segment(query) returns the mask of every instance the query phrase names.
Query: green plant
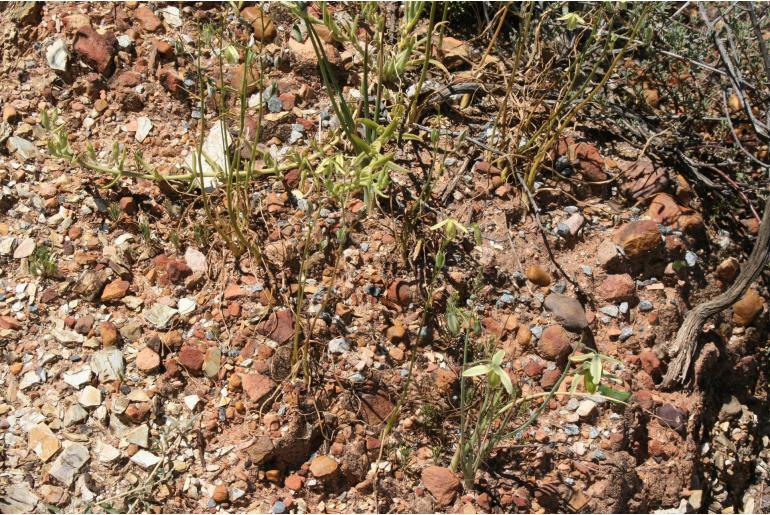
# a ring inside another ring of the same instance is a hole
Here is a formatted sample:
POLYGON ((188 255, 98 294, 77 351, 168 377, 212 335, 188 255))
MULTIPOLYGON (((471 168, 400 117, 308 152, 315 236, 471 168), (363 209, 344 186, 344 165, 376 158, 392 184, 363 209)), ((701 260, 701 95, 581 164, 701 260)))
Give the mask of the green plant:
POLYGON ((45 278, 53 277, 57 271, 57 265, 55 256, 47 245, 41 245, 36 247, 29 259, 29 269, 33 276, 45 278))
POLYGON ((139 222, 138 226, 139 234, 141 238, 145 245, 150 245, 152 242, 152 237, 151 228, 149 222, 146 217, 142 217, 139 222))
POLYGON ((106 212, 108 217, 115 225, 119 222, 122 217, 122 210, 120 206, 117 202, 112 202, 107 205, 106 212))

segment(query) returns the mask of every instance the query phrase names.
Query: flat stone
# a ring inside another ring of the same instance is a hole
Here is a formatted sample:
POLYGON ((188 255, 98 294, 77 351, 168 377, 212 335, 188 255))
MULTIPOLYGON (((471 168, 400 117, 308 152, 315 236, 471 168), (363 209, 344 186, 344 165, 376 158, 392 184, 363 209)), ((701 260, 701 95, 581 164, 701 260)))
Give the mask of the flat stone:
POLYGON ((326 455, 322 455, 314 457, 310 464, 310 471, 313 475, 315 477, 323 480, 332 477, 337 474, 339 467, 338 462, 330 456, 326 455))
POLYGON ((182 347, 177 358, 178 363, 192 373, 197 373, 202 371, 203 364, 205 356, 197 347, 191 345, 187 345, 182 347))
POLYGON ((95 454, 98 458, 98 461, 104 463, 112 463, 120 458, 121 454, 120 450, 102 441, 97 441, 93 449, 95 454))
POLYGON ((95 352, 92 357, 90 365, 92 369, 97 376, 100 382, 104 382, 122 379, 125 371, 125 366, 122 354, 120 350, 116 348, 109 348, 95 352))
POLYGON ((130 283, 122 279, 118 278, 105 286, 100 298, 104 302, 114 301, 125 297, 130 287, 130 283))
POLYGON ((635 283, 632 277, 628 274, 611 274, 606 277, 599 287, 597 292, 602 299, 611 302, 616 302, 629 299, 634 296, 635 290, 635 283))
POLYGON ((138 465, 144 469, 149 469, 157 465, 160 461, 159 457, 145 450, 140 450, 131 457, 130 461, 138 465))
POLYGON ((145 448, 149 447, 149 428, 147 424, 143 424, 127 432, 123 437, 129 444, 134 444, 140 447, 145 448))
POLYGON ((288 309, 283 309, 271 313, 268 319, 257 325, 256 330, 259 334, 266 336, 281 345, 285 343, 294 336, 295 324, 295 320, 293 311, 288 309))
POLYGON ((68 427, 81 422, 88 418, 88 412, 78 403, 74 403, 69 406, 65 412, 62 422, 65 427, 68 427))
POLYGON ((179 312, 175 309, 160 303, 156 303, 144 311, 143 315, 146 321, 153 325, 158 329, 164 329, 173 317, 179 312))
POLYGON ((81 391, 78 397, 78 401, 82 406, 86 408, 99 406, 102 402, 101 393, 99 390, 92 386, 88 385, 81 391))
POLYGON ((137 354, 135 362, 137 369, 144 374, 150 374, 156 371, 160 365, 160 356, 154 350, 149 347, 146 347, 137 354))
POLYGON ((47 425, 40 423, 31 428, 28 434, 28 446, 43 462, 47 461, 57 453, 62 446, 59 440, 47 425))
POLYGON ((573 332, 580 332, 588 326, 588 323, 584 309, 578 300, 569 296, 560 294, 552 293, 547 296, 544 301, 544 306, 553 316, 555 320, 565 328, 573 332))
POLYGON ((34 251, 36 246, 34 238, 25 238, 16 248, 13 254, 13 259, 21 259, 29 257, 34 251))
POLYGON ((93 375, 91 368, 89 366, 85 366, 78 370, 73 372, 65 372, 63 375, 64 382, 76 389, 80 389, 84 385, 90 382, 93 375))
POLYGON ((580 402, 576 411, 576 414, 582 418, 587 418, 591 416, 594 411, 596 407, 596 402, 590 399, 585 399, 580 402))
POLYGON ((221 364, 221 350, 217 347, 209 347, 206 352, 205 355, 202 368, 205 376, 212 379, 217 377, 221 364))
POLYGON ((205 255, 197 249, 192 247, 188 247, 185 253, 184 258, 187 265, 192 271, 193 273, 197 272, 206 273, 208 269, 208 263, 205 255))
POLYGON ((424 468, 421 474, 421 480, 423 484, 436 499, 439 504, 443 506, 448 506, 453 502, 459 490, 461 485, 459 480, 455 474, 445 467, 433 466, 424 468))
POLYGON ((49 472, 49 474, 65 486, 69 487, 74 481, 75 477, 90 457, 89 451, 87 447, 79 443, 73 443, 64 449, 54 462, 49 472))
MULTIPOLYGON (((226 149, 231 145, 231 139, 226 125, 224 121, 219 121, 210 129, 204 142, 202 148, 202 154, 208 157, 198 156, 197 151, 193 150, 185 161, 184 165, 198 176, 202 172, 203 175, 215 174, 215 169, 209 162, 209 160, 222 170, 227 170, 229 166, 226 149), (200 163, 200 170, 197 168, 200 163)), ((220 182, 218 177, 203 177, 203 187, 207 192, 211 192, 219 186, 220 182)))
MULTIPOLYGON (((4 491, 0 495, 0 512, 9 514, 20 513, 34 513, 38 503, 39 499, 27 484, 21 482, 11 483, 4 487, 4 491)), ((29 3, 35 4, 34 1, 29 3)))
POLYGON ((266 395, 270 393, 275 386, 275 382, 270 378, 264 375, 257 373, 250 374, 244 374, 241 376, 242 380, 242 387, 244 391, 252 401, 257 402, 263 399, 266 395))

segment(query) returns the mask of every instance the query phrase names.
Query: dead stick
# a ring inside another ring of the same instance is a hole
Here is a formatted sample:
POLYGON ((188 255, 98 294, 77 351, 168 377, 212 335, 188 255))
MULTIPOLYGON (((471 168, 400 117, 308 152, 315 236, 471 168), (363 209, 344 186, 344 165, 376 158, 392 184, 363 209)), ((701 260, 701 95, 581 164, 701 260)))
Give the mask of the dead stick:
POLYGON ((742 266, 741 271, 734 283, 722 294, 697 306, 688 313, 670 349, 669 354, 674 356, 662 381, 661 388, 670 389, 678 383, 685 383, 697 347, 698 337, 705 321, 732 305, 743 295, 750 285, 760 274, 765 265, 770 254, 770 194, 766 202, 757 240, 748 261, 742 266))

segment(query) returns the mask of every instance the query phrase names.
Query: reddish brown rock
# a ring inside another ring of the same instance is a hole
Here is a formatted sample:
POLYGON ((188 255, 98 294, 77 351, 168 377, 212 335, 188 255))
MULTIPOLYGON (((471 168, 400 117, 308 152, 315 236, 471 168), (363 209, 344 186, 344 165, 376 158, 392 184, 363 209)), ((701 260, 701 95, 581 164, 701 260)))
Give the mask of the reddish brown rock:
POLYGON ((153 349, 146 347, 137 354, 135 362, 137 369, 144 374, 150 374, 156 371, 160 365, 160 357, 153 349))
POLYGON ((175 284, 179 284, 183 282, 185 278, 192 274, 191 268, 182 260, 175 259, 169 261, 166 266, 166 271, 168 282, 175 284))
POLYGON ((689 208, 679 205, 672 196, 666 193, 659 193, 653 198, 647 211, 647 216, 656 222, 661 224, 670 226, 687 234, 695 235, 701 233, 704 229, 704 223, 701 215, 689 208))
POLYGON ((763 300, 754 289, 749 289, 740 300, 733 305, 733 322, 740 326, 747 326, 751 324, 756 317, 763 309, 763 300))
POLYGON ((247 74, 245 64, 241 64, 233 69, 230 76, 230 86, 234 92, 239 92, 243 91, 245 80, 245 91, 247 95, 254 93, 257 89, 259 85, 259 71, 255 64, 250 66, 247 74))
POLYGON ((404 280, 396 279, 389 284, 386 293, 387 298, 392 301, 396 302, 402 306, 408 306, 411 302, 411 290, 409 286, 404 280))
POLYGON ((250 374, 243 374, 241 377, 242 382, 241 383, 244 391, 252 401, 258 402, 271 392, 276 385, 274 381, 267 376, 257 373, 252 373, 250 374))
POLYGON ((212 500, 217 503, 223 503, 229 501, 229 493, 228 489, 225 485, 221 484, 220 485, 216 485, 212 494, 212 500))
POLYGON ((231 283, 226 286, 224 293, 224 300, 233 300, 241 298, 247 296, 248 294, 239 284, 231 283))
MULTIPOLYGON (((117 86, 127 88, 132 88, 137 86, 142 83, 142 78, 140 74, 133 71, 125 71, 116 76, 113 82, 117 86)), ((134 201, 132 211, 127 214, 135 214, 137 207, 134 201)), ((120 202, 130 202, 127 200, 122 199, 134 199, 131 197, 123 197, 120 202)), ((124 208, 124 212, 128 210, 124 208)), ((120 207, 123 207, 122 203, 120 207)))
POLYGON ((184 367, 192 373, 200 373, 202 369, 204 360, 204 353, 200 351, 197 347, 191 345, 187 345, 182 347, 177 358, 178 364, 184 367))
POLYGON ((22 325, 15 319, 12 316, 0 316, 0 328, 5 329, 17 331, 21 329, 22 325))
POLYGON ((285 487, 295 491, 300 491, 304 483, 304 478, 296 474, 292 474, 285 478, 284 485, 285 487))
POLYGON ((657 167, 648 159, 644 158, 635 162, 625 162, 621 164, 620 168, 623 175, 623 180, 619 190, 623 195, 632 200, 647 197, 656 193, 664 190, 669 183, 669 178, 666 169, 661 167, 657 167))
POLYGON ((610 302, 615 302, 627 300, 634 296, 635 290, 635 283, 632 277, 628 274, 618 274, 607 276, 598 289, 598 293, 601 298, 610 302))
POLYGON ((113 63, 112 60, 115 50, 115 39, 111 32, 103 36, 89 26, 84 26, 78 29, 74 45, 75 51, 84 62, 98 71, 103 74, 107 74, 112 68, 113 63))
POLYGON ((613 233, 612 241, 621 247, 626 256, 631 259, 639 258, 647 256, 661 249, 663 242, 657 223, 651 220, 643 220, 626 223, 613 233))
POLYGON ((174 70, 166 68, 161 71, 159 77, 159 81, 166 90, 173 94, 179 94, 183 92, 183 84, 182 79, 174 70))
POLYGON ((116 326, 112 322, 106 321, 108 322, 102 322, 99 326, 99 333, 102 343, 104 347, 113 347, 117 345, 118 341, 118 331, 116 326))
POLYGON ((644 350, 639 354, 639 358, 642 369, 653 378, 659 378, 661 374, 661 363, 656 353, 650 350, 644 350))
POLYGON ((162 26, 162 22, 154 13, 154 12, 147 7, 143 5, 134 10, 134 16, 144 31, 149 32, 157 32, 162 26))
POLYGON ((548 271, 543 267, 539 265, 532 265, 527 268, 526 272, 526 276, 529 281, 538 286, 545 287, 551 284, 551 277, 548 271))
POLYGON ((315 457, 311 462, 309 468, 315 478, 323 480, 332 478, 337 475, 339 468, 338 462, 330 456, 326 455, 321 455, 315 457))
POLYGON ((256 331, 261 334, 271 339, 279 344, 285 343, 294 336, 295 324, 295 319, 293 311, 287 309, 283 309, 271 313, 267 320, 262 322, 256 326, 256 331))
POLYGON ((246 21, 252 25, 255 39, 262 42, 269 42, 273 40, 277 34, 275 26, 273 22, 268 15, 264 13, 260 7, 256 6, 245 7, 241 12, 241 15, 246 21))
POLYGON ((152 43, 157 52, 162 55, 168 57, 173 55, 173 46, 167 42, 156 38, 152 38, 152 43))
POLYGON ((545 328, 537 345, 539 355, 545 359, 553 361, 562 361, 568 356, 572 349, 569 335, 565 329, 559 325, 552 325, 545 328))
POLYGON ((427 489, 436 499, 440 505, 447 506, 453 502, 460 488, 460 482, 456 475, 448 469, 444 467, 434 466, 424 468, 421 474, 421 480, 423 484, 427 489))
POLYGON ((101 295, 101 299, 104 303, 121 299, 126 296, 130 286, 129 282, 119 278, 106 285, 101 295))
POLYGON ((723 261, 718 265, 715 273, 718 278, 725 283, 731 283, 737 275, 740 269, 740 265, 737 259, 733 257, 729 257, 723 261))

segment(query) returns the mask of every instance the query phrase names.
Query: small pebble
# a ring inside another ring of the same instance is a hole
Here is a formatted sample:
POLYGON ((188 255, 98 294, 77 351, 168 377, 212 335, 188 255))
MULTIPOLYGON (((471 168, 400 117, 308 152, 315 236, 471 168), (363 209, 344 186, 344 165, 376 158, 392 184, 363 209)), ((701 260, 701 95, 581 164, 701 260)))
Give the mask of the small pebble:
POLYGON ((642 300, 641 302, 640 300, 638 307, 640 311, 644 312, 648 312, 652 310, 653 308, 653 303, 647 300, 642 300))
POLYGON ((621 342, 625 341, 631 337, 634 333, 633 329, 630 327, 626 327, 622 329, 618 338, 621 342))

